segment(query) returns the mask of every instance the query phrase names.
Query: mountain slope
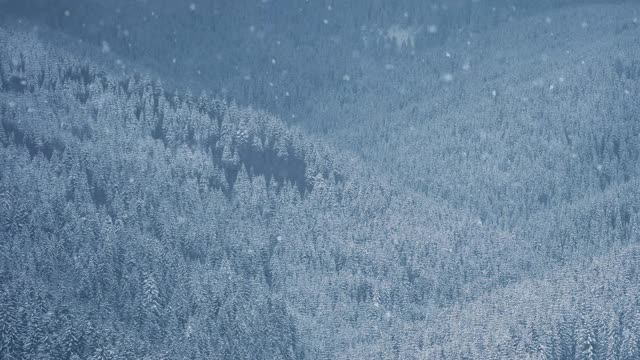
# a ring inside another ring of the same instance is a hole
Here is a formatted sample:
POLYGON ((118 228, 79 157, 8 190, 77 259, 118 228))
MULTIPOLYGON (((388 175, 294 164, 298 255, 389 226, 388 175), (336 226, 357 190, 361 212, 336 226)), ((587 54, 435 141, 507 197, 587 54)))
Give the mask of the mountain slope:
MULTIPOLYGON (((639 331, 633 279, 637 266, 638 212, 637 143, 637 67, 633 5, 568 8, 503 24, 473 37, 468 71, 463 69, 467 37, 452 36, 431 55, 386 52, 380 61, 365 53, 355 61, 362 71, 326 91, 318 90, 309 102, 290 106, 311 110, 299 122, 304 130, 289 127, 272 115, 204 95, 181 94, 139 74, 127 75, 102 64, 117 54, 86 51, 54 33, 26 32, 10 25, 0 32, 0 227, 3 240, 0 244, 0 357, 107 358, 465 358, 575 357, 585 351, 617 358, 634 357, 639 331), (529 51, 504 45, 526 41, 531 44, 529 51), (611 15, 606 22, 593 20, 599 12, 611 15), (606 304, 607 316, 598 316, 599 304, 606 304)), ((180 77, 169 77, 165 83, 180 84, 180 77)))
POLYGON ((488 287, 514 281, 525 264, 520 254, 495 269, 487 258, 515 254, 518 244, 503 240, 510 236, 483 229, 463 214, 429 202, 420 194, 396 191, 387 182, 368 175, 357 161, 313 141, 299 131, 287 128, 272 116, 202 96, 197 99, 164 92, 161 85, 139 77, 117 78, 91 64, 40 42, 33 34, 2 31, 0 41, 2 175, 1 179, 3 239, 3 326, 11 340, 2 353, 16 357, 47 353, 60 357, 99 356, 105 352, 124 357, 161 356, 266 358, 333 357, 375 340, 386 353, 393 342, 388 331, 364 336, 372 322, 381 328, 395 329, 408 321, 423 321, 424 310, 479 294, 488 287), (459 263, 463 251, 474 255, 459 263), (314 342, 323 335, 332 341, 314 342), (484 272, 492 272, 491 278, 479 277, 484 272), (336 334, 354 335, 353 341, 336 334), (33 334, 34 325, 44 330, 33 334))

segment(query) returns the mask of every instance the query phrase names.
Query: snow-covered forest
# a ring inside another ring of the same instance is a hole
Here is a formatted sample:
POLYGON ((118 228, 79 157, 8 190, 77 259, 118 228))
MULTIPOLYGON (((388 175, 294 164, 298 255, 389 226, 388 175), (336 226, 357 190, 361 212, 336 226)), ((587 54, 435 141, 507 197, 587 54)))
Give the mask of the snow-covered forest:
POLYGON ((511 0, 0 0, 0 359, 640 359, 640 3, 636 1, 511 0))

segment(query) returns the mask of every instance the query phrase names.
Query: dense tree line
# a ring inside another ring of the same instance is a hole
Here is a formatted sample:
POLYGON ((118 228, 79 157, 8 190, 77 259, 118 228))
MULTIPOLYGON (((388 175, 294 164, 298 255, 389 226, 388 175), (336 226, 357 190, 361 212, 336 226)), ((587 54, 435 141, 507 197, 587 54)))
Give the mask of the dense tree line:
POLYGON ((636 279, 639 253, 636 244, 622 250, 618 249, 589 263, 573 263, 557 273, 547 274, 540 279, 526 280, 514 286, 510 286, 463 306, 449 308, 435 316, 446 326, 435 331, 428 330, 424 341, 429 349, 427 357, 436 359, 443 358, 497 358, 572 359, 637 359, 640 350, 638 320, 638 289, 636 279))
MULTIPOLYGON (((1 127, 3 223, 3 297, 8 305, 2 338, 13 340, 2 350, 6 356, 20 357, 46 355, 56 358, 100 356, 237 357, 279 357, 322 356, 363 346, 357 342, 314 342, 315 334, 338 329, 365 328, 372 322, 390 321, 380 306, 398 310, 394 323, 424 319, 419 308, 452 302, 464 285, 481 287, 480 271, 472 270, 489 262, 467 263, 467 272, 458 272, 450 237, 455 235, 457 248, 487 246, 476 239, 491 239, 491 235, 464 216, 425 201, 420 194, 402 194, 370 176, 352 160, 314 142, 270 116, 202 96, 198 99, 164 92, 161 85, 136 77, 118 80, 89 64, 49 48, 29 35, 2 33, 0 71, 2 78, 1 127), (458 280, 447 281, 429 272, 431 268, 449 272, 458 280), (44 336, 30 340, 32 324, 46 328, 44 336), (68 345, 64 325, 82 342, 68 345), (91 324, 92 337, 85 336, 85 324, 91 324), (34 306, 28 296, 41 299, 42 305, 34 306)), ((505 243, 491 251, 501 251, 517 244, 505 243)))
MULTIPOLYGON (((633 57, 635 26, 618 24, 620 44, 601 44, 571 58, 553 57, 565 50, 559 41, 549 51, 558 72, 539 79, 529 73, 507 85, 502 77, 518 58, 505 53, 502 64, 456 84, 443 84, 441 73, 465 65, 447 57, 418 58, 402 57, 396 68, 343 85, 342 74, 335 72, 336 91, 317 96, 307 119, 299 119, 306 129, 332 131, 340 150, 265 113, 216 97, 180 92, 144 75, 120 75, 20 31, 0 31, 0 333, 0 358, 399 358, 546 358, 636 358, 639 335, 635 279, 638 257, 637 103, 628 95, 637 93, 638 66, 633 57), (581 58, 615 48, 627 48, 627 53, 574 68, 581 58), (349 152, 359 147, 367 158, 363 162, 349 152), (484 94, 465 94, 465 88, 485 88, 484 94), (385 96, 398 90, 404 97, 385 96)), ((543 36, 547 31, 501 35, 506 38, 543 36)), ((363 61, 361 73, 377 65, 363 61)), ((548 65, 532 65, 532 74, 548 65)), ((572 20, 579 30, 582 18, 572 20)))
POLYGON ((539 17, 525 21, 517 32, 505 32, 506 27, 475 39, 463 37, 413 60, 395 60, 393 71, 376 70, 378 63, 366 62, 361 72, 371 75, 350 89, 320 95, 319 105, 310 116, 329 119, 309 125, 316 131, 327 131, 338 143, 351 145, 372 162, 384 162, 387 169, 403 175, 412 185, 457 207, 472 209, 483 221, 508 229, 514 227, 531 215, 555 205, 575 200, 618 182, 628 181, 636 172, 636 122, 639 111, 635 99, 638 89, 635 39, 638 29, 627 7, 616 8, 609 23, 603 25, 593 24, 584 31, 582 21, 593 19, 601 7, 587 9, 576 16, 575 9, 554 13, 552 24, 539 17), (504 44, 527 43, 529 48, 504 49, 504 44), (450 83, 441 81, 444 72, 452 72, 456 80, 450 83), (584 43, 595 36, 602 40, 588 46, 584 43), (617 32, 616 42, 607 40, 612 32, 617 32), (545 40, 555 33, 557 40, 545 40), (522 72, 523 61, 528 71, 522 72))

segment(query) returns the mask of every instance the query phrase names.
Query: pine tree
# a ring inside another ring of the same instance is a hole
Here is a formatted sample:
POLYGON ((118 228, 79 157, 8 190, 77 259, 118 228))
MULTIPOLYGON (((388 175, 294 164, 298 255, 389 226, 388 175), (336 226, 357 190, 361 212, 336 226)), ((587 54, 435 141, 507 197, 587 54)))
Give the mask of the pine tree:
POLYGON ((226 168, 230 169, 234 168, 238 166, 240 162, 240 159, 236 148, 232 148, 232 146, 230 145, 225 145, 223 149, 222 156, 222 163, 226 168))
POLYGON ((114 359, 114 355, 112 351, 104 348, 97 348, 94 353, 89 359, 92 360, 112 360, 114 359))
POLYGON ((584 326, 578 330, 577 339, 576 360, 595 360, 596 354, 596 347, 597 345, 595 335, 590 327, 584 326))
POLYGON ((159 315, 160 309, 160 299, 159 290, 155 281, 153 277, 150 273, 145 273, 143 277, 143 302, 144 308, 150 316, 154 317, 159 315))
POLYGON ((14 301, 8 296, 9 294, 0 294, 0 358, 5 359, 19 359, 21 356, 22 345, 17 331, 18 325, 18 319, 16 315, 17 308, 14 301))
POLYGON ((608 323, 606 329, 606 352, 605 357, 608 359, 619 359, 620 339, 622 335, 620 323, 620 317, 615 313, 611 313, 613 314, 609 314, 608 323))
POLYGON ((81 344, 80 339, 76 331, 73 327, 73 323, 69 319, 65 325, 64 331, 62 335, 63 347, 63 353, 66 358, 79 357, 81 353, 81 344))
POLYGON ((639 347, 640 343, 637 335, 634 331, 629 328, 624 328, 622 332, 621 344, 620 349, 621 359, 625 360, 629 360, 636 359, 640 356, 639 347))

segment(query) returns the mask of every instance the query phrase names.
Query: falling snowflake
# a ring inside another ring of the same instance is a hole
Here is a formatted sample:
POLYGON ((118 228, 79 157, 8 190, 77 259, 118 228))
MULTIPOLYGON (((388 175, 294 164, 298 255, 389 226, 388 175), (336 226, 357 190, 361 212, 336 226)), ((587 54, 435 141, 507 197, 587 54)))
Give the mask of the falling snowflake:
POLYGON ((451 82, 455 79, 454 78, 453 74, 449 73, 445 73, 441 75, 441 80, 445 82, 451 82))

